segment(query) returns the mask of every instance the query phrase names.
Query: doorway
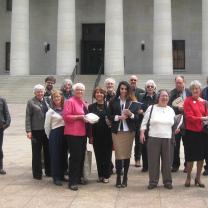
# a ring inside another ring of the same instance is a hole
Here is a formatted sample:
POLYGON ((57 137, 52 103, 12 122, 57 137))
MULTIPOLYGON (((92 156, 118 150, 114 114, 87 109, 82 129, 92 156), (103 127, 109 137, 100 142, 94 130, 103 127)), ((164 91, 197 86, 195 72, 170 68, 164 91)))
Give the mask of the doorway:
POLYGON ((102 68, 101 74, 102 73, 103 75, 104 71, 104 49, 105 29, 105 25, 103 24, 83 24, 82 27, 82 34, 81 55, 81 73, 84 74, 96 74, 98 73, 100 68, 102 68))

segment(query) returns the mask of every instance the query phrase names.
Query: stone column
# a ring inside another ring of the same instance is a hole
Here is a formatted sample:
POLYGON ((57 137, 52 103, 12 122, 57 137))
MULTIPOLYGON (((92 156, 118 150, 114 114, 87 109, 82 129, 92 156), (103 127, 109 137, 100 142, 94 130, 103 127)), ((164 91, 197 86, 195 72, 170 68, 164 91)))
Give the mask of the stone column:
POLYGON ((208 74, 208 0, 202 0, 202 74, 208 74))
POLYGON ((172 47, 172 27, 171 6, 171 0, 154 0, 154 16, 153 47, 153 73, 156 74, 173 74, 172 47))
POLYGON ((75 21, 75 0, 59 0, 58 3, 58 16, 57 37, 57 61, 56 74, 59 75, 71 75, 75 66, 76 62, 76 52, 75 21))
POLYGON ((12 7, 11 29, 11 53, 10 62, 11 60, 10 69, 10 74, 13 75, 28 75, 30 70, 29 61, 29 0, 13 0, 12 7))
POLYGON ((124 44, 123 23, 123 0, 106 0, 105 29, 105 74, 108 75, 123 75, 124 73, 124 44))

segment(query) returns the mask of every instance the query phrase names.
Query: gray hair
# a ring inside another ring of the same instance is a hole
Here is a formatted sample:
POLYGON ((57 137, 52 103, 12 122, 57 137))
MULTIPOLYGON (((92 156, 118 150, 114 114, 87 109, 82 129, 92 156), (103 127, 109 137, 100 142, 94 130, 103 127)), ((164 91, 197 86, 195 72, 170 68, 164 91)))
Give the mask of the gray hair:
POLYGON ((110 78, 105 79, 104 83, 105 87, 108 83, 113 83, 115 85, 116 82, 115 79, 114 79, 110 77, 110 78))
POLYGON ((79 88, 85 91, 85 85, 82 83, 77 83, 72 86, 74 87, 72 87, 74 91, 78 88, 79 88))
POLYGON ((154 91, 156 91, 157 86, 156 85, 154 81, 155 80, 148 80, 145 84, 145 90, 147 86, 151 84, 152 85, 154 86, 154 91))
POLYGON ((43 86, 44 85, 38 84, 34 86, 33 89, 33 93, 35 93, 39 90, 45 91, 45 87, 43 86))
POLYGON ((60 91, 63 91, 67 83, 69 83, 72 87, 73 84, 71 80, 69 79, 64 79, 63 83, 62 84, 60 89, 62 90, 60 91))
POLYGON ((202 85, 201 84, 198 80, 195 80, 191 82, 189 88, 191 90, 195 87, 200 87, 198 88, 202 89, 202 85))

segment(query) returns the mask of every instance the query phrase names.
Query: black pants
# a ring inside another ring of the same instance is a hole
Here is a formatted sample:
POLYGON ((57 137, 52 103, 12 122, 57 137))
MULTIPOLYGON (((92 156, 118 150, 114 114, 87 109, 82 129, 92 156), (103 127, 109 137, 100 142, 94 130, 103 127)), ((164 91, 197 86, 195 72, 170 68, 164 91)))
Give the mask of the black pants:
POLYGON ((205 157, 205 164, 204 168, 207 172, 208 170, 208 135, 207 138, 205 140, 205 155, 204 153, 205 157))
POLYGON ((67 141, 70 155, 69 162, 69 185, 76 185, 79 183, 80 179, 83 175, 83 168, 85 155, 86 147, 86 137, 81 136, 77 136, 67 135, 67 141))
POLYGON ((32 146, 32 165, 33 177, 40 177, 42 176, 42 172, 41 155, 41 151, 43 147, 44 159, 45 174, 48 175, 52 174, 51 173, 50 166, 49 145, 49 142, 44 130, 35 130, 33 131, 32 132, 32 138, 31 142, 32 146))
POLYGON ((63 156, 63 167, 64 173, 67 172, 69 168, 67 167, 69 166, 68 163, 68 147, 67 140, 66 136, 64 136, 62 144, 63 156))
POLYGON ((135 136, 135 142, 134 151, 134 155, 135 161, 140 161, 141 157, 142 149, 142 144, 140 142, 138 133, 136 133, 135 136))
MULTIPOLYGON (((172 167, 175 168, 179 168, 180 166, 180 148, 181 138, 184 144, 183 138, 184 139, 180 133, 176 135, 175 138, 174 154, 173 162, 172 167)), ((186 162, 185 163, 184 161, 184 167, 186 164, 186 162)), ((185 157, 185 162, 186 160, 186 159, 185 157)))
POLYGON ((96 137, 98 138, 94 138, 93 145, 97 165, 98 177, 100 177, 109 178, 110 176, 111 165, 112 149, 112 140, 109 140, 108 142, 108 138, 96 137))
POLYGON ((63 148, 64 136, 64 127, 58 127, 60 128, 52 129, 49 138, 49 145, 51 164, 51 174, 54 180, 59 180, 63 179, 64 175, 64 154, 63 148))
POLYGON ((3 132, 4 132, 2 128, 0 130, 0 169, 4 168, 3 167, 3 132))

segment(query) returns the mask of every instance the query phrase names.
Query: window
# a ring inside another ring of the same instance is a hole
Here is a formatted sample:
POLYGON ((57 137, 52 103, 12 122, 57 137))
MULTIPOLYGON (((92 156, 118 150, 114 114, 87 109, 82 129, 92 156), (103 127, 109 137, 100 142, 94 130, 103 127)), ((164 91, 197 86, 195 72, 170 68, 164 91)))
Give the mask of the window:
POLYGON ((185 40, 173 40, 173 69, 185 69, 185 40))
POLYGON ((10 42, 6 42, 5 47, 5 70, 6 72, 10 72, 10 53, 11 43, 10 42))
POLYGON ((6 10, 8 11, 12 11, 12 0, 6 0, 6 10))

